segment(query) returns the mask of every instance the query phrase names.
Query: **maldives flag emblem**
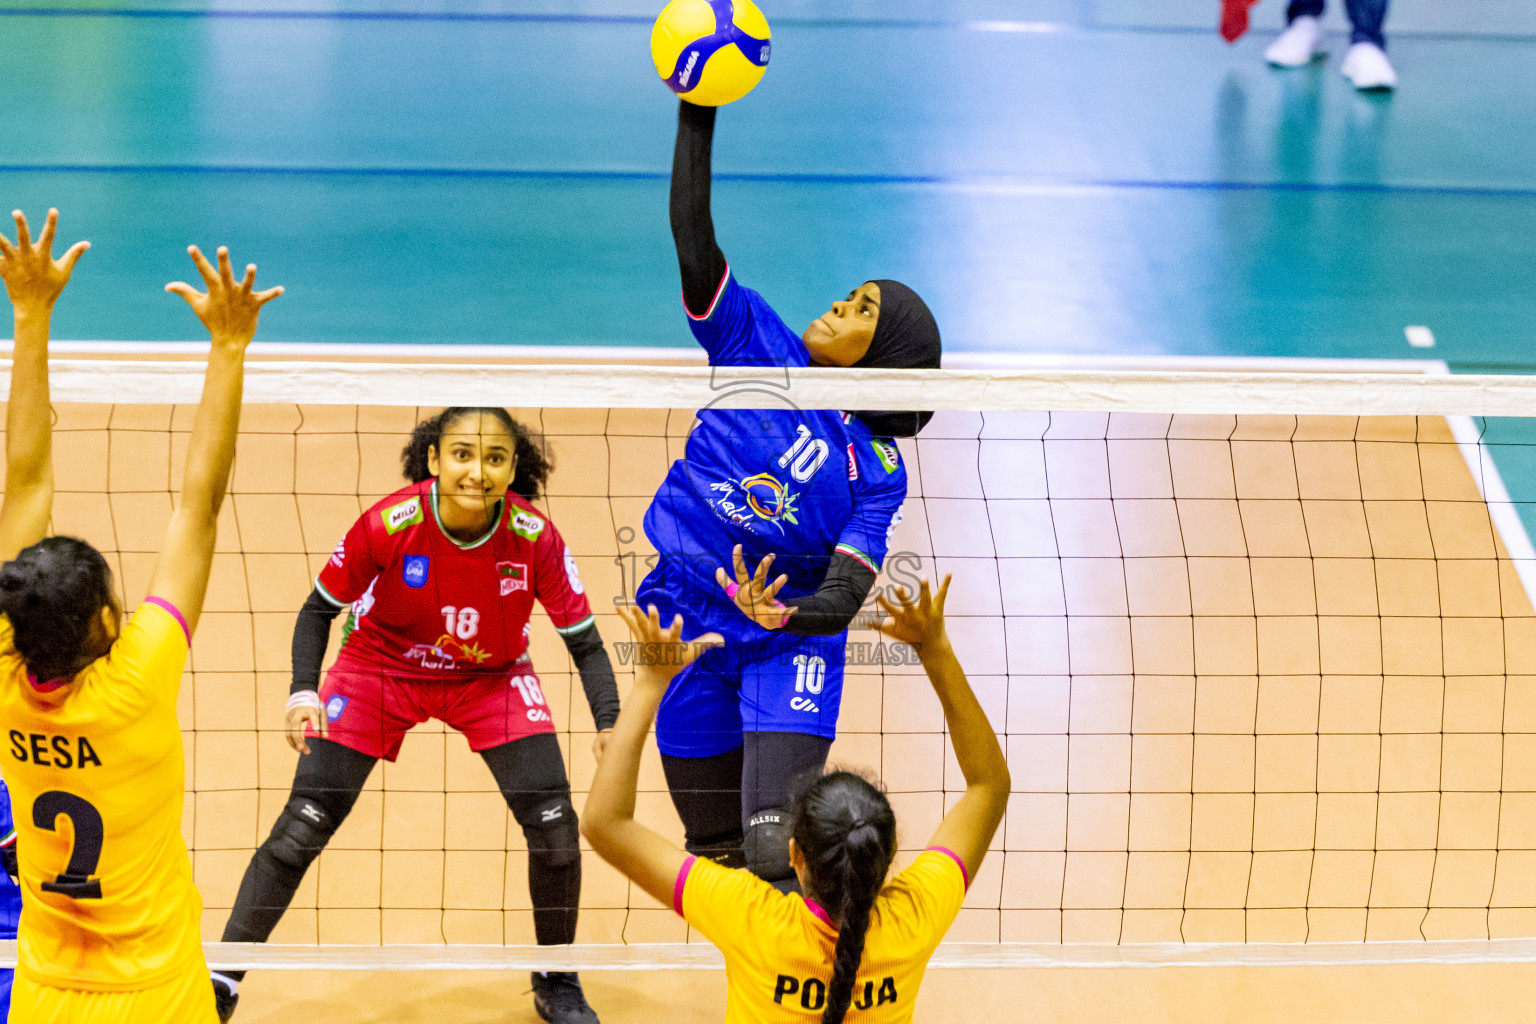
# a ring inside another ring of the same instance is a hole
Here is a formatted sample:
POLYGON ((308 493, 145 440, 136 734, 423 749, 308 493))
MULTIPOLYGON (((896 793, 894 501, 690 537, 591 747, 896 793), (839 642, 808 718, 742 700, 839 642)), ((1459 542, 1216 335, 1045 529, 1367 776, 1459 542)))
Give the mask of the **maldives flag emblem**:
POLYGON ((528 589, 526 567, 525 563, 505 562, 498 562, 497 567, 500 586, 500 595, 504 597, 516 591, 528 589))

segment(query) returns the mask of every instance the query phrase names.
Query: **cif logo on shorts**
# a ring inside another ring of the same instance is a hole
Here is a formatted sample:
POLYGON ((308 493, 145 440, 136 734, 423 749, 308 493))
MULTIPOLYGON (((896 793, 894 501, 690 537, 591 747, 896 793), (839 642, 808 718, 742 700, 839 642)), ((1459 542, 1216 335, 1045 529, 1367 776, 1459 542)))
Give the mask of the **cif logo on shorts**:
POLYGON ((497 562, 497 570, 500 588, 500 596, 505 597, 517 591, 528 591, 527 568, 526 563, 518 563, 507 561, 497 562))
POLYGON ((403 576, 405 584, 412 588, 422 588, 428 580, 429 556, 406 556, 403 565, 403 576))
POLYGON ((340 695, 333 695, 326 704, 326 715, 329 722, 335 723, 344 712, 351 698, 340 695))

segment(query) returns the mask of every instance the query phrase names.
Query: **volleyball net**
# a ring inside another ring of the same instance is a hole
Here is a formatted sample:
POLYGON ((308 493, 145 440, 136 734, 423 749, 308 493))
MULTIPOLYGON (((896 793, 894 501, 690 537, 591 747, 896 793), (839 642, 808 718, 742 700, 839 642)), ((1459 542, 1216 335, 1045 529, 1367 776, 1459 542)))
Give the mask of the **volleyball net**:
MULTIPOLYGON (((556 464, 541 502, 573 552, 625 695, 632 672, 614 604, 630 598, 652 552, 640 522, 703 406, 937 410, 919 439, 897 441, 911 487, 877 590, 953 573, 948 612, 952 642, 1006 750, 1015 786, 1007 816, 936 966, 1048 962, 1298 961, 1270 944, 1393 942, 1323 957, 1437 959, 1473 940, 1536 938, 1536 562, 1526 526, 1536 507, 1519 499, 1536 440, 1518 415, 1536 407, 1536 379, 1400 373, 1214 373, 1147 370, 923 372, 272 361, 251 362, 233 484, 222 518, 211 586, 180 698, 187 757, 185 827, 210 939, 220 934, 246 864, 286 801, 296 758, 282 736, 292 625, 316 572, 362 509, 402 486, 398 454, 415 422, 449 404, 502 404, 546 441, 556 464), (1039 950, 1056 943, 1096 944, 1061 960, 1039 950)), ((459 735, 433 721, 412 731, 397 762, 381 765, 264 950, 210 955, 228 966, 703 967, 720 961, 681 920, 587 851, 576 948, 535 950, 523 838, 484 765, 459 735)), ((112 562, 129 608, 142 596, 175 494, 203 368, 195 360, 55 359, 57 493, 53 528, 94 542, 112 562)), ((877 772, 897 809, 903 866, 964 788, 936 700, 911 654, 867 629, 853 629, 834 761, 877 772)), ((530 642, 580 808, 593 774, 591 719, 562 641, 539 611, 530 642)), ((682 843, 653 745, 643 765, 637 817, 682 843)), ((1533 944, 1517 941, 1499 955, 1530 960, 1533 944)))

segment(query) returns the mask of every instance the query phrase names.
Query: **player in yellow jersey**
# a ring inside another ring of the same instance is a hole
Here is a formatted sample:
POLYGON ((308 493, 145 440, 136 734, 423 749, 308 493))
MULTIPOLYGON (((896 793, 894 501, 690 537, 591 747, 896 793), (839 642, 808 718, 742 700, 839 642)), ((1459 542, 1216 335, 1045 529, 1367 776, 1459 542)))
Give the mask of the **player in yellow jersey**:
POLYGON ((582 818, 582 830, 596 851, 654 897, 669 903, 725 955, 729 988, 725 1024, 797 1022, 904 1024, 912 1019, 915 1000, 930 956, 956 916, 1005 811, 1011 782, 1003 753, 949 643, 942 619, 949 578, 934 595, 924 580, 917 598, 899 589, 899 606, 877 598, 888 618, 878 628, 887 635, 916 647, 944 712, 967 788, 911 867, 887 879, 895 849, 895 817, 884 793, 860 775, 836 770, 820 775, 797 796, 789 810, 790 858, 805 895, 784 893, 749 872, 694 858, 633 819, 638 769, 645 737, 672 676, 720 636, 712 634, 681 644, 682 618, 663 630, 655 608, 620 607, 636 641, 636 682, 597 770, 582 818))
POLYGON ((244 357, 262 306, 282 291, 253 292, 255 266, 238 282, 221 247, 216 270, 195 247, 189 251, 209 290, 203 295, 180 281, 166 287, 186 300, 213 335, 207 375, 188 448, 181 500, 172 514, 144 601, 124 627, 112 574, 103 556, 83 540, 45 536, 51 512, 53 488, 47 349, 49 315, 85 243, 55 261, 50 257, 57 212, 52 211, 36 245, 20 212, 15 213, 18 242, 0 241, 0 271, 15 311, 15 347, 6 432, 6 486, 0 528, 0 727, 6 731, 0 761, 13 800, 23 901, 12 1021, 82 1024, 207 1024, 217 1019, 199 934, 201 905, 180 828, 184 789, 183 745, 175 708, 182 669, 207 588, 219 512, 230 474, 240 409, 244 357))

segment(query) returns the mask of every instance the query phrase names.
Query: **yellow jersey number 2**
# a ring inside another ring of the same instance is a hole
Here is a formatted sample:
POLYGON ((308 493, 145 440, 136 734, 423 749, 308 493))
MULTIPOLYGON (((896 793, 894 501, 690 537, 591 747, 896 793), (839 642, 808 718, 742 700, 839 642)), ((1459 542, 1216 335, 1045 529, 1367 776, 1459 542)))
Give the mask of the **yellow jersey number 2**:
POLYGON ((103 898, 100 881, 93 877, 99 864, 104 838, 104 824, 99 811, 85 799, 65 791, 53 790, 40 794, 33 805, 33 825, 46 831, 56 831, 58 817, 63 816, 70 820, 74 835, 71 853, 66 869, 52 881, 42 882, 41 889, 78 900, 103 898))

